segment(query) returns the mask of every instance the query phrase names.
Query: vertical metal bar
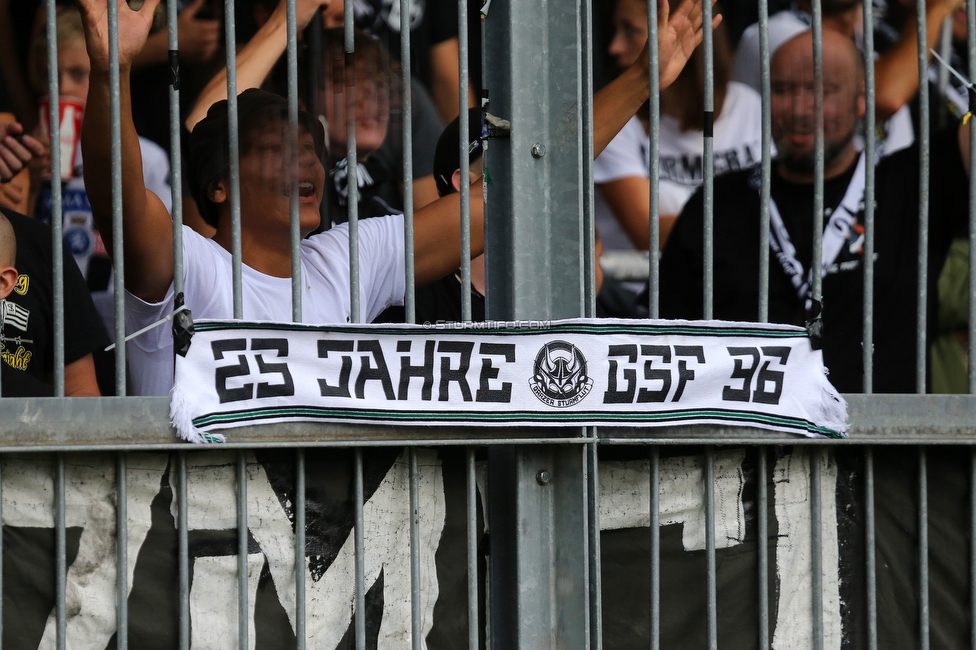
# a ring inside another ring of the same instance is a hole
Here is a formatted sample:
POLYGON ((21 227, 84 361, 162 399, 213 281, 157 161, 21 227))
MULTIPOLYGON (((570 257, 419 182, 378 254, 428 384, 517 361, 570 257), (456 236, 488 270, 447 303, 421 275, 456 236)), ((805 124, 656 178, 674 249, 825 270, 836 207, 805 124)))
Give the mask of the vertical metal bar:
POLYGON ((468 611, 468 650, 479 650, 479 629, 480 625, 479 610, 478 545, 477 508, 477 486, 475 456, 474 448, 468 447, 466 451, 466 492, 467 500, 466 504, 467 524, 466 534, 467 538, 467 589, 468 611))
POLYGON ((469 155, 468 143, 472 140, 469 131, 468 107, 469 82, 467 16, 467 0, 458 0, 459 91, 459 140, 458 144, 460 177, 461 235, 460 245, 461 257, 461 319, 466 322, 471 321, 471 233, 470 210, 469 155))
POLYGON ((306 469, 304 448, 296 450, 295 525, 296 583, 296 644, 297 650, 305 650, 306 644, 306 502, 306 469))
POLYGON ((762 145, 760 198, 759 291, 759 322, 768 322, 769 300, 770 214, 771 188, 771 99, 769 25, 769 13, 768 0, 759 0, 759 27, 761 95, 762 145))
POLYGON ((814 192, 813 211, 813 242, 811 262, 812 281, 811 286, 813 301, 820 301, 822 297, 822 248, 824 205, 824 170, 825 164, 824 141, 823 80, 823 37, 821 0, 813 0, 812 5, 813 22, 812 26, 814 71, 815 136, 814 192))
POLYGON ((918 297, 916 317, 917 336, 916 357, 916 392, 925 394, 926 388, 928 277, 928 256, 929 188, 930 152, 930 114, 929 87, 927 81, 928 59, 926 13, 926 3, 918 3, 917 9, 918 67, 920 81, 918 92, 919 120, 919 175, 918 270, 918 297))
POLYGON ((878 646, 877 605, 876 538, 875 489, 874 459, 873 448, 867 447, 865 457, 865 538, 867 621, 868 650, 877 650, 878 646))
POLYGON ((56 22, 57 13, 55 0, 46 0, 46 26, 48 73, 50 154, 51 158, 51 190, 52 270, 54 312, 53 335, 54 363, 53 375, 55 396, 64 396, 64 333, 63 286, 63 220, 62 187, 60 180, 61 158, 60 143, 60 130, 59 85, 56 22))
MULTIPOLYGON (((583 99, 579 55, 582 6, 528 0, 514 3, 492 3, 490 17, 484 23, 490 51, 485 57, 498 65, 485 65, 485 86, 491 89, 491 112, 509 118, 514 126, 509 139, 495 141, 485 154, 485 164, 491 169, 492 182, 487 188, 486 240, 489 252, 487 317, 496 319, 579 317, 585 261, 580 254, 583 149, 580 136, 567 136, 565 125, 581 124, 583 99), (540 136, 559 149, 559 155, 531 156, 540 136), (543 185, 546 192, 532 192, 543 185)), ((585 648, 590 644, 589 553, 586 504, 585 446, 543 446, 528 448, 492 449, 489 454, 491 557, 491 641, 494 647, 539 646, 585 648), (542 468, 551 472, 549 481, 538 478, 542 468), (519 519, 534 521, 532 526, 519 525, 519 519)))
POLYGON ((237 91, 236 50, 235 0, 226 0, 224 4, 228 111, 228 141, 230 194, 232 274, 233 304, 233 317, 240 320, 243 316, 242 289, 241 214, 240 197, 240 151, 237 91))
MULTIPOLYGON (((970 262, 969 267, 969 313, 968 326, 969 336, 968 373, 970 394, 976 394, 976 264, 970 262)), ((970 164, 969 177, 969 260, 976 260, 976 165, 970 164)), ((967 24, 967 50, 970 75, 976 70, 976 0, 966 0, 967 24)), ((970 160, 976 159, 976 131, 970 124, 969 134, 970 160)), ((974 648, 976 648, 976 624, 974 624, 974 648)))
POLYGON ((587 613, 589 620, 589 648, 596 650, 603 650, 602 605, 602 567, 600 518, 599 461, 597 432, 595 427, 588 427, 585 434, 593 441, 586 445, 586 454, 585 463, 586 471, 588 554, 589 574, 588 578, 589 606, 587 613))
POLYGON ((125 452, 118 452, 116 456, 116 473, 117 495, 116 520, 117 528, 117 577, 116 581, 117 589, 117 649, 122 650, 128 649, 128 592, 127 525, 128 521, 127 512, 127 460, 125 452))
POLYGON ((415 650, 419 650, 423 647, 421 609, 420 541, 419 493, 418 478, 418 468, 416 448, 411 447, 409 451, 409 487, 410 509, 410 563, 411 585, 411 647, 415 650))
POLYGON ((925 447, 919 447, 919 482, 918 486, 919 502, 918 516, 919 536, 919 588, 920 650, 929 650, 930 644, 929 554, 928 513, 927 470, 927 453, 925 447))
POLYGON ((249 632, 248 611, 249 607, 248 580, 248 528, 247 505, 247 477, 246 452, 242 450, 237 452, 237 470, 236 475, 237 485, 238 569, 238 646, 240 650, 248 650, 249 646, 248 636, 249 632))
POLYGON ((56 590, 56 644, 57 650, 66 650, 66 576, 67 570, 66 527, 65 518, 66 514, 64 458, 63 454, 57 454, 55 462, 55 518, 56 590))
POLYGON ((707 574, 706 583, 707 637, 709 650, 717 650, 717 584, 716 573, 717 569, 716 558, 715 536, 714 449, 711 445, 706 448, 704 473, 705 487, 706 523, 706 562, 707 574))
POLYGON ((649 521, 651 566, 650 577, 650 620, 649 633, 651 650, 660 650, 660 619, 661 611, 660 588, 661 567, 660 538, 660 499, 659 446, 651 446, 649 484, 650 500, 649 521))
POLYGON ((365 573, 364 550, 364 490, 363 467, 363 449, 357 446, 354 457, 354 546, 355 564, 354 617, 356 650, 365 650, 366 645, 365 632, 365 573))
MULTIPOLYGON (((118 4, 109 1, 108 8, 110 99, 111 126, 110 133, 112 148, 111 170, 112 188, 112 224, 114 279, 115 336, 117 343, 115 350, 116 394, 120 396, 126 396, 126 368, 125 321, 124 315, 125 299, 124 243, 123 236, 121 121, 120 117, 121 105, 118 40, 118 4)), ((61 256, 58 250, 55 259, 56 265, 61 256)), ((55 332, 64 328, 55 326, 55 332)), ((55 375, 64 373, 56 370, 55 375)))
POLYGON ((183 293, 183 267, 182 228, 183 224, 182 193, 181 115, 180 104, 178 45, 178 2, 167 2, 167 26, 170 72, 171 76, 169 88, 170 162, 170 174, 172 194, 173 243, 174 255, 174 296, 183 293))
POLYGON ((302 310, 301 243, 302 238, 299 211, 298 179, 299 170, 297 165, 299 153, 298 140, 298 69, 296 0, 286 0, 286 21, 287 41, 286 48, 287 70, 288 118, 289 132, 292 146, 288 149, 291 153, 291 166, 289 202, 290 214, 291 280, 292 318, 293 322, 302 322, 302 310))
POLYGON ((660 92, 658 38, 658 19, 657 2, 647 2, 648 24, 649 80, 649 146, 648 173, 650 193, 649 208, 650 223, 649 230, 649 316, 657 319, 660 315, 659 307, 660 291, 659 256, 660 244, 660 217, 659 212, 660 194, 660 92))
POLYGON ((179 474, 178 485, 178 562, 179 596, 179 650, 190 650, 190 613, 188 533, 188 493, 186 453, 181 451, 178 455, 178 470, 179 474))
POLYGON ((704 294, 703 316, 706 320, 713 318, 714 288, 714 229, 713 225, 714 211, 714 145, 713 134, 714 112, 714 82, 713 37, 710 26, 712 21, 712 3, 702 2, 703 24, 707 27, 703 30, 704 80, 703 176, 704 224, 704 294))
MULTIPOLYGON (((400 57, 402 72, 402 120, 403 170, 405 273, 406 277, 405 288, 405 319, 407 323, 416 323, 416 317, 414 251, 414 217, 412 119, 412 78, 410 41, 410 29, 401 30, 401 53, 400 57)), ((412 16, 411 0, 400 0, 400 16, 412 16)))
POLYGON ((872 0, 863 0, 864 28, 864 60, 866 96, 865 137, 865 192, 864 215, 865 238, 863 262, 864 266, 863 285, 864 304, 863 309, 864 316, 862 338, 863 386, 864 393, 873 393, 873 346, 874 308, 875 200, 875 173, 876 117, 874 51, 874 20, 872 0))
MULTIPOLYGON (((593 88, 593 57, 592 0, 583 0, 580 4, 581 21, 580 30, 580 41, 581 45, 579 59, 582 90, 580 107, 582 119, 581 128, 581 140, 582 166, 581 170, 582 206, 582 230, 583 282, 582 305, 581 313, 586 317, 595 317, 597 293, 596 281, 596 265, 600 263, 596 256, 596 245, 593 170, 594 153, 593 142, 593 112, 592 108, 593 88)), ((592 437, 596 439, 596 432, 594 428, 592 437)))
POLYGON ((812 558, 811 566, 812 578, 812 592, 813 644, 814 650, 823 650, 824 646, 823 578, 823 562, 822 547, 823 543, 822 524, 821 471, 822 452, 820 448, 814 446, 810 454, 811 472, 810 486, 811 492, 811 520, 812 538, 811 542, 812 558))
MULTIPOLYGON (((356 139, 356 108, 357 100, 355 55, 354 50, 354 2, 346 2, 344 8, 344 38, 345 50, 344 73, 344 92, 347 144, 346 158, 347 166, 347 210, 349 241, 350 287, 350 299, 351 321, 355 323, 361 322, 359 257, 358 208, 359 195, 358 188, 358 165, 356 139)), ((409 152, 404 151, 404 158, 410 156, 409 152)))
POLYGON ((769 569, 768 546, 768 507, 767 448, 761 445, 757 450, 757 492, 758 510, 757 514, 758 560, 758 573, 759 650, 769 650, 770 646, 769 635, 770 628, 769 621, 769 569))

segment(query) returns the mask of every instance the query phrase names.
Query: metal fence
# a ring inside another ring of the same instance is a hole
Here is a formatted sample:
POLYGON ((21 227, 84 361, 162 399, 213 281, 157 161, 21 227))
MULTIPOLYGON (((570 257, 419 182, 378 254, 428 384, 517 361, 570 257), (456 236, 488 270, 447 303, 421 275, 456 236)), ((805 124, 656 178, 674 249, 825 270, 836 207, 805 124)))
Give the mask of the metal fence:
MULTIPOLYGON (((54 540, 55 584, 48 642, 59 648, 81 646, 85 632, 70 623, 84 591, 70 569, 67 465, 105 465, 114 469, 104 501, 116 505, 107 548, 114 552, 114 620, 107 615, 118 648, 129 647, 131 575, 129 486, 158 475, 133 474, 131 457, 156 453, 175 493, 178 647, 191 647, 191 502, 187 467, 207 454, 223 454, 222 465, 234 468, 233 492, 236 509, 236 610, 214 610, 211 620, 192 620, 199 630, 235 615, 237 647, 255 647, 251 579, 262 570, 249 564, 255 520, 248 494, 255 451, 293 451, 293 496, 307 494, 307 454, 319 448, 351 449, 352 642, 359 649, 372 644, 367 633, 367 503, 364 480, 364 448, 406 448, 409 625, 388 647, 427 647, 424 587, 431 583, 422 556, 419 454, 425 449, 458 447, 464 450, 466 621, 453 647, 631 647, 644 633, 616 637, 604 629, 601 522, 603 451, 625 446, 646 465, 648 532, 646 638, 652 648, 662 647, 662 570, 662 516, 662 456, 688 447, 698 460, 704 527, 704 618, 695 622, 708 648, 739 647, 740 640, 720 637, 719 610, 742 593, 719 593, 716 539, 716 454, 742 446, 755 456, 755 586, 755 638, 760 648, 880 647, 875 524, 875 447, 896 446, 916 455, 917 553, 904 562, 917 564, 917 581, 903 595, 917 610, 917 638, 898 640, 905 647, 929 648, 933 638, 949 647, 976 647, 976 442, 976 363, 969 363, 970 396, 926 395, 929 135, 921 128, 916 396, 873 395, 874 167, 866 167, 863 363, 865 395, 849 395, 852 429, 846 441, 807 440, 742 428, 508 430, 440 430, 293 424, 234 432, 219 453, 175 443, 165 398, 64 399, 64 334, 61 187, 52 184, 56 399, 0 401, 2 489, 22 500, 0 499, 6 526, 30 526, 7 517, 15 509, 50 508, 54 540), (840 612, 825 614, 824 533, 837 545, 837 531, 824 528, 822 472, 837 450, 863 445, 863 512, 863 602, 851 604, 865 628, 849 635, 830 627, 840 612), (970 515, 964 534, 970 556, 946 560, 963 579, 969 609, 954 620, 970 627, 968 637, 950 639, 931 627, 930 574, 929 530, 947 523, 930 521, 928 488, 945 477, 928 475, 927 453, 943 446, 957 447, 970 466, 964 480, 970 515), (771 612, 772 593, 789 587, 771 571, 768 456, 785 446, 797 450, 811 519, 806 591, 810 628, 772 641, 786 611, 771 612), (22 494, 11 487, 11 474, 24 458, 41 469, 50 462, 50 484, 22 494), (492 532, 486 574, 479 566, 483 526, 492 532), (478 496, 484 499, 484 522, 479 521, 478 496)), ((593 197, 592 48, 590 3, 566 6, 538 1, 496 3, 483 21, 485 87, 491 90, 490 111, 511 121, 511 138, 492 141, 486 153, 494 179, 486 191, 488 318, 501 320, 595 315, 593 197)), ((307 623, 320 603, 309 601, 308 560, 306 499, 292 501, 293 557, 287 599, 296 648, 322 645, 307 623)), ((767 0, 759 0, 764 142, 761 169, 760 319, 768 318, 771 116, 767 0)), ((659 107, 657 50, 651 47, 649 311, 658 316, 658 164, 659 107)), ((821 1, 812 1, 818 113, 813 260, 821 257, 824 199, 823 77, 821 1)), ((228 48, 234 276, 234 317, 242 317, 240 206, 234 48, 228 48)), ((175 291, 183 290, 179 88, 170 87, 175 291)), ((356 127, 348 120, 351 317, 359 322, 356 127)), ((711 137, 704 137, 705 318, 712 317, 714 160, 711 137)), ((116 286, 124 286, 120 136, 117 117, 113 122, 113 238, 116 286)), ((406 154, 403 173, 408 321, 416 320, 413 293, 413 172, 406 154)), ((864 133, 875 134, 873 4, 864 0, 863 50, 868 94, 864 133)), ((298 66, 295 0, 288 0, 289 124, 298 130, 298 66)), ((298 195, 292 192, 292 318, 301 321, 298 195)), ((460 114, 468 107, 468 6, 459 2, 460 114)), ((401 41, 404 124, 410 123, 410 35, 405 29, 401 41)), ((918 3, 918 78, 927 79, 929 65, 925 4, 918 3)), ((714 112, 711 33, 705 30, 705 111, 714 112)), ((47 0, 48 70, 57 70, 55 0, 47 0)), ((462 183, 462 251, 470 251, 469 187, 462 183)), ((970 70, 976 69, 976 1, 968 0, 970 70)), ((116 352, 116 394, 126 395, 126 346, 116 352)), ((116 292, 115 340, 125 339, 124 294, 116 292)), ((352 59, 354 3, 345 3, 345 49, 352 59)), ((976 301, 969 300, 969 359, 976 359, 976 301)), ((178 51, 176 2, 168 4, 169 50, 178 51)), ((460 120, 461 177, 468 175, 468 124, 460 120)), ((930 123, 928 85, 919 84, 919 123, 930 123)), ((657 3, 648 2, 649 39, 657 40, 657 3)), ((117 50, 111 111, 120 112, 117 50)), ((822 268, 813 264, 813 296, 821 298, 822 268)), ((471 285, 470 255, 462 255, 462 286, 471 285)), ((976 173, 970 172, 970 214, 976 216, 976 173)), ((51 141, 59 140, 57 105, 51 105, 51 141)), ((117 41, 117 6, 109 1, 110 30, 117 41)), ((970 217, 970 257, 976 245, 976 219, 970 217)), ((226 41, 236 42, 234 20, 226 20, 226 41)), ((58 75, 50 74, 48 93, 58 97, 58 75)), ((411 130, 403 128, 403 151, 412 150, 411 130)), ((464 292, 463 319, 471 318, 470 294, 464 292)), ((874 138, 865 138, 867 160, 874 160, 874 138)), ((400 15, 410 16, 410 0, 399 0, 400 15)), ((235 1, 225 0, 225 15, 234 16, 235 1)), ((52 148, 52 166, 60 168, 58 147, 52 148)), ((703 21, 710 23, 712 8, 706 4, 703 21)))

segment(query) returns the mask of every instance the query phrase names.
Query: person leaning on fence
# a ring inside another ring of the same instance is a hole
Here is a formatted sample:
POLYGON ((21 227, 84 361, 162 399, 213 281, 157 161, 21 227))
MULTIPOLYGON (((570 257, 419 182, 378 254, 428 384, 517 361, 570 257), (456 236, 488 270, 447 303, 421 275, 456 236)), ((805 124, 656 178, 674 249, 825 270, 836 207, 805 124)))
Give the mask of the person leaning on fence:
MULTIPOLYGON (((825 216, 823 250, 823 351, 832 384, 842 392, 862 391, 864 160, 855 146, 855 133, 866 106, 860 55, 849 38, 826 30, 823 43, 824 69, 825 216)), ((805 32, 784 43, 772 60, 772 122, 777 151, 772 180, 769 286, 769 321, 802 325, 810 316, 810 274, 812 246, 815 140, 812 33, 805 32)), ((874 327, 874 390, 878 392, 915 392, 916 363, 916 300, 918 295, 919 149, 916 145, 885 157, 878 165, 876 177, 874 327)), ((716 178, 714 189, 714 318, 757 321, 759 301, 760 181, 758 167, 716 178)), ((952 237, 965 225, 968 205, 969 126, 963 125, 932 134, 928 270, 930 323, 935 317, 936 281, 952 237)), ((667 318, 702 318, 703 306, 703 197, 700 191, 689 201, 676 224, 661 259, 661 316, 667 318)))
MULTIPOLYGON (((137 12, 121 0, 80 0, 93 72, 81 145, 88 165, 105 172, 88 179, 88 194, 102 233, 110 232, 112 143, 105 136, 111 129, 107 1, 118 2, 121 115, 122 192, 128 329, 135 330, 173 311, 174 268, 171 220, 160 202, 142 183, 140 145, 131 121, 129 78, 132 61, 144 45, 158 0, 147 0, 137 12)), ((240 186, 243 316, 250 320, 291 321, 290 193, 294 174, 299 194, 301 232, 310 233, 318 224, 325 172, 319 159, 323 146, 321 125, 310 114, 302 113, 298 143, 287 134, 287 100, 252 88, 238 98, 241 137, 240 186)), ((232 318, 231 210, 227 152, 228 103, 216 103, 192 132, 187 148, 190 181, 202 212, 214 211, 219 227, 210 241, 183 228, 185 302, 198 318, 232 318)), ((349 291, 348 229, 342 225, 301 242, 303 321, 312 323, 347 322, 352 318, 349 291)), ((362 319, 368 322, 388 306, 402 302, 405 288, 403 217, 393 216, 364 220, 359 226, 362 319)), ((437 279, 460 266, 459 198, 452 194, 420 210, 415 215, 415 276, 419 286, 437 279)), ((594 104, 594 149, 597 154, 649 96, 646 57, 598 94, 594 104)), ((659 48, 662 86, 667 86, 676 76, 701 38, 701 3, 688 0, 673 13, 663 8, 659 48)), ((173 342, 163 327, 133 340, 129 347, 132 378, 136 394, 166 394, 172 386, 173 342)), ((471 204, 472 255, 483 251, 483 212, 480 200, 471 204)), ((471 189, 476 197, 482 192, 480 184, 471 189)))

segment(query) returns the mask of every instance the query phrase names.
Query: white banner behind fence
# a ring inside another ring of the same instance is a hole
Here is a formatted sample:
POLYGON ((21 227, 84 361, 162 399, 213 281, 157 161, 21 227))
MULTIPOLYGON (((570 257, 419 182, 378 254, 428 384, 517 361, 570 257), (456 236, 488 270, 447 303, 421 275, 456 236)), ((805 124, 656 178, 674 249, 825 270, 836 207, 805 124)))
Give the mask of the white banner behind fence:
POLYGON ((840 437, 846 434, 846 404, 826 378, 820 350, 813 350, 804 329, 790 326, 727 322, 581 320, 525 321, 498 327, 476 324, 435 327, 387 325, 309 326, 261 322, 199 321, 186 356, 177 356, 172 416, 181 437, 196 442, 223 440, 214 430, 251 424, 290 421, 369 422, 379 424, 458 426, 670 426, 678 424, 711 424, 752 426, 813 436, 840 437))

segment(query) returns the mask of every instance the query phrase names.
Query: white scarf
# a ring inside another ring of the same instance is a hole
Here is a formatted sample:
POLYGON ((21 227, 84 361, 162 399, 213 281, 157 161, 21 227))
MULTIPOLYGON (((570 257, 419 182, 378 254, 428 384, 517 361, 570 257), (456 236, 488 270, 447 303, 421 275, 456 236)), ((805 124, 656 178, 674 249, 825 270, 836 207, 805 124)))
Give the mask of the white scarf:
POLYGON ((500 329, 481 322, 434 329, 411 325, 339 325, 331 326, 223 321, 198 321, 186 356, 177 356, 171 413, 180 437, 193 442, 223 441, 218 429, 252 424, 297 421, 322 421, 410 426, 472 427, 514 426, 535 427, 620 426, 654 427, 694 424, 751 426, 815 437, 841 437, 846 433, 846 404, 826 378, 821 351, 812 349, 805 329, 786 325, 705 321, 576 320, 514 322, 500 329))

